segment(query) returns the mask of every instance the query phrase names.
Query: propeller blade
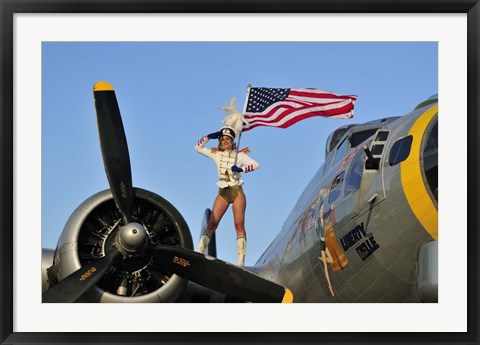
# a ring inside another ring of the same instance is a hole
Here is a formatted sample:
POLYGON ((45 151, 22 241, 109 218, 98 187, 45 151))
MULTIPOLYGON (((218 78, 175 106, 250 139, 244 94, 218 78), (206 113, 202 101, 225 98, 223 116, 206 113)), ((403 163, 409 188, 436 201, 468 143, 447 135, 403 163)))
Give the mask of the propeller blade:
POLYGON ((41 296, 44 303, 71 303, 76 301, 97 283, 101 279, 116 260, 123 256, 117 248, 112 247, 112 250, 103 258, 90 262, 78 270, 74 272, 49 289, 41 296))
POLYGON ((133 192, 132 185, 131 168, 127 143, 120 112, 113 86, 106 82, 97 82, 94 87, 94 97, 101 150, 105 169, 110 188, 117 207, 122 215, 122 220, 124 225, 129 223, 133 220, 131 215, 133 200, 133 192))
POLYGON ((157 264, 165 270, 178 275, 201 285, 229 296, 233 296, 244 299, 251 302, 274 302, 291 303, 293 300, 293 295, 289 289, 272 282, 241 268, 214 258, 206 256, 200 253, 177 247, 159 245, 149 249, 157 264))

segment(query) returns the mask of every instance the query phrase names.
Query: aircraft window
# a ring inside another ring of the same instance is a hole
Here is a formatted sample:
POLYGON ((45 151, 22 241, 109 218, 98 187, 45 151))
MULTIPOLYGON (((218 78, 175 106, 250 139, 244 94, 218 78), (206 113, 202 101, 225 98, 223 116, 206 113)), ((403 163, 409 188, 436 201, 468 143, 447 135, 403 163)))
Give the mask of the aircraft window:
POLYGON ((389 160, 389 164, 392 166, 397 164, 407 159, 410 153, 412 141, 413 141, 413 137, 411 135, 397 141, 392 147, 390 151, 389 160))
POLYGON ((339 128, 330 134, 327 140, 325 148, 326 150, 326 154, 327 154, 333 150, 344 135, 350 128, 351 127, 355 125, 351 124, 350 125, 346 125, 339 128))
POLYGON ((330 149, 332 138, 334 133, 332 132, 327 139, 325 146, 325 155, 327 155, 330 151, 331 153, 331 149, 330 149))
POLYGON ((345 193, 345 197, 355 192, 360 188, 363 172, 364 167, 364 163, 366 156, 362 150, 358 150, 351 164, 346 180, 345 193))
POLYGON ((353 148, 357 146, 376 133, 377 129, 369 129, 371 130, 367 130, 359 132, 353 133, 350 140, 351 142, 351 147, 353 148))
POLYGON ((334 202, 340 195, 344 179, 344 172, 341 172, 333 181, 330 189, 329 202, 330 204, 334 202))
POLYGON ((423 167, 427 181, 430 191, 437 201, 438 203, 438 120, 426 135, 428 139, 423 154, 423 167))
POLYGON ((384 146, 385 145, 373 145, 372 149, 371 150, 372 154, 374 155, 378 155, 382 154, 384 146))
POLYGON ((376 136, 375 141, 384 141, 388 138, 389 132, 381 131, 379 133, 378 131, 377 138, 376 136))
POLYGON ((348 142, 349 141, 345 139, 338 148, 336 154, 335 159, 333 165, 334 165, 342 159, 345 155, 348 142))
POLYGON ((425 148, 425 152, 434 151, 434 150, 438 150, 438 120, 427 135, 428 135, 428 137, 427 144, 425 148))
POLYGON ((333 152, 327 159, 327 161, 326 161, 323 174, 325 174, 329 170, 333 159, 335 155, 334 154, 333 152))

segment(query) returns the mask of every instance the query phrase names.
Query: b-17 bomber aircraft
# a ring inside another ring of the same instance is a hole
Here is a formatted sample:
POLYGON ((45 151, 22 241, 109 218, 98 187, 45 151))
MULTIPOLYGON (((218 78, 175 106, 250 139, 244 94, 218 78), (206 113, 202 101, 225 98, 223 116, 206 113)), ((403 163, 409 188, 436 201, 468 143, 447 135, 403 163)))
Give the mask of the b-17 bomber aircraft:
MULTIPOLYGON (((113 87, 104 81, 93 86, 102 155, 110 188, 88 198, 70 216, 60 237, 55 251, 44 249, 42 260, 42 302, 257 302, 438 302, 438 100, 436 95, 421 103, 410 113, 401 117, 390 117, 366 123, 342 126, 330 134, 326 142, 324 162, 302 193, 280 232, 253 267, 238 267, 215 258, 215 240, 210 243, 207 255, 194 252, 190 230, 180 213, 167 201, 153 192, 132 186, 129 154, 119 108, 113 87)), ((207 209, 204 216, 203 229, 211 211, 207 209)))

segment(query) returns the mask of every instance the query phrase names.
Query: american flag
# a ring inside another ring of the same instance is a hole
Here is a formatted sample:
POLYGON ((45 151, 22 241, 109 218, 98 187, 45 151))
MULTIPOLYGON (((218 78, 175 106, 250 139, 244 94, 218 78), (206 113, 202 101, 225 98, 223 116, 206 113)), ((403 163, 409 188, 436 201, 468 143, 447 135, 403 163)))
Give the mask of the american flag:
POLYGON ((350 96, 339 95, 317 89, 309 88, 250 88, 244 119, 249 123, 244 127, 243 131, 247 131, 259 126, 268 126, 282 128, 286 128, 304 119, 316 116, 335 118, 349 118, 353 117, 353 109, 357 96, 348 95, 350 96))

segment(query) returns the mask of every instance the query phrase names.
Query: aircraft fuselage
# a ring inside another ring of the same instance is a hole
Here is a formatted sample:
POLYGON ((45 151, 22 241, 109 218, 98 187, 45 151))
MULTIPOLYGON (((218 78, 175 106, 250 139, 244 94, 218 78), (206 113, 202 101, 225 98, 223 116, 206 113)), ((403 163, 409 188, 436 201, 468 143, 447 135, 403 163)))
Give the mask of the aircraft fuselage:
POLYGON ((350 126, 329 152, 328 146, 325 161, 302 194, 280 233, 258 261, 254 269, 259 274, 291 289, 297 302, 412 302, 419 250, 427 243, 437 239, 437 151, 437 103, 414 110, 411 114, 398 118, 389 118, 366 124, 350 126), (367 136, 366 140, 358 142, 362 135, 367 136))

